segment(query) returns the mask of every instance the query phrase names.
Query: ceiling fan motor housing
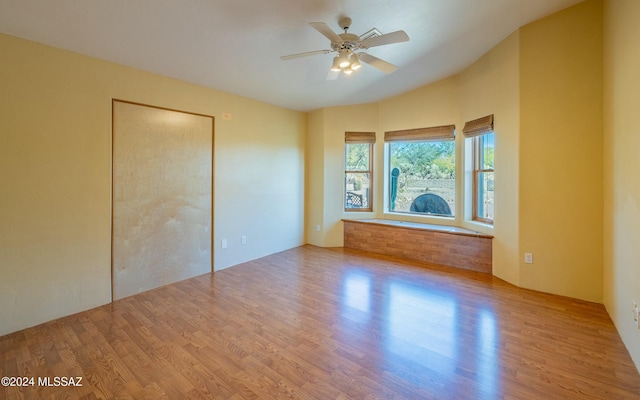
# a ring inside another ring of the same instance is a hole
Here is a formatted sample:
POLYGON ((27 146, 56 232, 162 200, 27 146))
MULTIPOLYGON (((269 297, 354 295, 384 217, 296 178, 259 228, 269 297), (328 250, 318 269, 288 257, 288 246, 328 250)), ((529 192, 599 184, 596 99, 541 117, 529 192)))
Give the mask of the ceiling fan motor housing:
POLYGON ((343 50, 355 50, 358 46, 359 40, 360 42, 360 37, 357 35, 349 33, 343 33, 338 35, 342 41, 342 43, 331 43, 332 49, 336 51, 343 50))
POLYGON ((340 28, 346 31, 350 26, 352 22, 351 18, 345 17, 343 17, 338 21, 340 28))
POLYGON ((338 22, 340 28, 344 30, 344 33, 338 35, 342 42, 343 43, 336 43, 332 42, 331 45, 332 49, 335 51, 347 50, 352 51, 358 48, 358 44, 361 39, 358 35, 352 34, 347 32, 352 22, 351 18, 347 17, 342 17, 338 22))

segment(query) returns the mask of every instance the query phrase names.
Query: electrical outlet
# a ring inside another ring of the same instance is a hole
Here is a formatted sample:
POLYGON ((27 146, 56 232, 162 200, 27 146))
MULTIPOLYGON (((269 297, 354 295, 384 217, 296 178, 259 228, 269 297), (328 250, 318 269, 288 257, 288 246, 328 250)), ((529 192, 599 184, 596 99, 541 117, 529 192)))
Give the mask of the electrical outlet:
POLYGON ((524 262, 527 264, 533 264, 533 254, 531 253, 525 253, 524 258, 524 262))
POLYGON ((221 242, 221 247, 222 249, 226 249, 228 246, 228 244, 227 239, 222 239, 221 242))
POLYGON ((246 245, 247 243, 247 237, 243 235, 242 237, 241 235, 241 243, 242 245, 246 245))
POLYGON ((636 302, 633 302, 632 305, 632 313, 634 321, 636 328, 640 329, 639 313, 638 306, 636 302))
POLYGON ((316 231, 319 232, 320 232, 321 229, 319 224, 317 224, 316 227, 316 231))

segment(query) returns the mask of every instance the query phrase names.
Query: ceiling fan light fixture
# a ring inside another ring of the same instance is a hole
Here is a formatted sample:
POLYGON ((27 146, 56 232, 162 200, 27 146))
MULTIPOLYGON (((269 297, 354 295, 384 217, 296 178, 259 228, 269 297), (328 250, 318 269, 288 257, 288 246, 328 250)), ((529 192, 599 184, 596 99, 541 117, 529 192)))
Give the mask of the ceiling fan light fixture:
POLYGON ((345 68, 349 66, 350 64, 348 53, 348 51, 344 50, 342 51, 341 51, 339 56, 337 56, 339 65, 341 68, 345 68))
POLYGON ((355 71, 361 68, 361 65, 359 61, 358 56, 356 53, 353 53, 351 57, 351 63, 350 68, 354 71, 355 71))
POLYGON ((348 67, 343 69, 344 74, 349 75, 353 73, 354 71, 354 70, 350 68, 352 67, 348 67))
POLYGON ((337 57, 334 57, 331 69, 331 71, 337 72, 341 70, 339 59, 339 56, 335 56, 337 57))

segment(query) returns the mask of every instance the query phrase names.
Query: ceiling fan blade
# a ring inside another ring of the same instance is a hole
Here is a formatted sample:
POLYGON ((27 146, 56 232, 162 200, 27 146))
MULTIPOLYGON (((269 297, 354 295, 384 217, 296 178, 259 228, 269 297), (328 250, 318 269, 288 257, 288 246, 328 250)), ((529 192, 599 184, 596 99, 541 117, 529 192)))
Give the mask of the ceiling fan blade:
POLYGON ((321 54, 327 54, 333 51, 331 50, 316 50, 318 51, 313 51, 294 54, 279 57, 284 61, 285 60, 289 60, 303 57, 321 54))
POLYGON ((337 43, 339 44, 343 42, 341 38, 332 30, 329 27, 326 23, 322 22, 310 22, 309 24, 315 29, 329 39, 333 43, 337 43))
POLYGON ((408 41, 409 39, 408 35, 404 31, 400 30, 395 32, 390 33, 379 36, 371 37, 364 40, 359 43, 359 47, 365 49, 377 46, 390 44, 408 41))
POLYGON ((340 73, 339 69, 338 71, 330 70, 325 80, 336 80, 340 74, 340 73))
POLYGON ((359 59, 364 62, 388 74, 393 73, 398 67, 388 62, 378 58, 366 53, 358 53, 359 59))

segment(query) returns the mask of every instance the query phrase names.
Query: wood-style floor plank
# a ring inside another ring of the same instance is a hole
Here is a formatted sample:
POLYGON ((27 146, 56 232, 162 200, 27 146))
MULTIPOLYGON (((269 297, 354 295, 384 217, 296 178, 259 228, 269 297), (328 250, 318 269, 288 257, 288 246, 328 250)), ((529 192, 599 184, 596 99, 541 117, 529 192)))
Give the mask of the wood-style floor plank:
POLYGON ((407 399, 640 399, 640 376, 602 305, 517 288, 489 275, 347 250, 305 246, 130 297, 98 308, 0 337, 0 376, 35 377, 36 386, 0 388, 1 399, 407 399), (37 386, 37 377, 82 377, 82 387, 37 386))

